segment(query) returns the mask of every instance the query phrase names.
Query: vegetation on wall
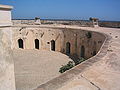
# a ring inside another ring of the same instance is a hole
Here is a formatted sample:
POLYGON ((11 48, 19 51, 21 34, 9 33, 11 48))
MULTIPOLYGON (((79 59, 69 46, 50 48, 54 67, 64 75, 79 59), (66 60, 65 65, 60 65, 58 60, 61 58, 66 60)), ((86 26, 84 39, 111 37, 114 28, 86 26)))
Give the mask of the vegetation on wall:
POLYGON ((86 60, 84 58, 80 58, 80 60, 79 58, 75 64, 74 63, 73 61, 69 61, 67 65, 63 65, 60 69, 59 71, 60 73, 64 73, 65 71, 69 70, 75 66, 83 62, 84 61, 86 60))
POLYGON ((81 63, 86 60, 87 59, 85 59, 81 57, 80 60, 79 58, 75 64, 76 65, 80 64, 81 63))
POLYGON ((92 34, 93 33, 89 32, 87 33, 86 34, 87 39, 88 38, 92 38, 92 34))
POLYGON ((73 61, 69 61, 67 65, 63 65, 60 69, 59 72, 62 73, 63 73, 68 70, 74 67, 75 66, 73 61))

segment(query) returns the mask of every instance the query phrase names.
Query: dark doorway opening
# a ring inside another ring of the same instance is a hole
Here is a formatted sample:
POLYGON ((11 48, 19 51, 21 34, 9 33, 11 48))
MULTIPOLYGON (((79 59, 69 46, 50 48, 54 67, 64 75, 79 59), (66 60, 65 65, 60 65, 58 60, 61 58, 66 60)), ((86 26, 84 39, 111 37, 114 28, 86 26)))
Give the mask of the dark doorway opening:
POLYGON ((19 38, 18 43, 19 48, 23 48, 21 49, 25 48, 23 46, 23 41, 24 40, 20 39, 19 38))
POLYGON ((66 44, 66 54, 69 55, 70 55, 71 52, 70 47, 71 49, 71 45, 68 41, 66 44))
POLYGON ((37 39, 35 39, 35 49, 39 49, 39 40, 37 39))
POLYGON ((97 54, 96 49, 97 45, 95 41, 94 40, 93 52, 93 56, 95 56, 97 54))
POLYGON ((93 56, 97 55, 96 54, 96 51, 93 51, 93 56))
POLYGON ((55 51, 55 41, 53 39, 51 42, 51 50, 54 51, 55 51))
POLYGON ((85 47, 83 46, 81 46, 81 55, 79 55, 83 58, 85 58, 85 47))

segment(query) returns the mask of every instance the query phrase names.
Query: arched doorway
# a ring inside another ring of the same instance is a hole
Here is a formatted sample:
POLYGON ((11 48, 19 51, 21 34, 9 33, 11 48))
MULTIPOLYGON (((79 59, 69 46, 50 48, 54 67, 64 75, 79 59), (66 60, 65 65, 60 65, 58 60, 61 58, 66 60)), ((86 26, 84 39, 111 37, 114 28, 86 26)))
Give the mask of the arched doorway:
POLYGON ((35 39, 35 49, 39 49, 39 40, 37 39, 35 39))
POLYGON ((55 41, 53 39, 51 42, 51 50, 54 51, 55 51, 55 41))
POLYGON ((66 54, 69 55, 70 55, 71 52, 70 47, 71 49, 71 45, 68 41, 66 44, 66 54))
POLYGON ((85 58, 85 47, 83 46, 81 46, 81 55, 79 55, 83 58, 85 58))
POLYGON ((97 55, 96 54, 96 51, 93 51, 93 56, 97 55))
POLYGON ((23 44, 23 40, 21 38, 20 40, 19 38, 18 43, 19 48, 23 48, 22 49, 24 48, 23 44))

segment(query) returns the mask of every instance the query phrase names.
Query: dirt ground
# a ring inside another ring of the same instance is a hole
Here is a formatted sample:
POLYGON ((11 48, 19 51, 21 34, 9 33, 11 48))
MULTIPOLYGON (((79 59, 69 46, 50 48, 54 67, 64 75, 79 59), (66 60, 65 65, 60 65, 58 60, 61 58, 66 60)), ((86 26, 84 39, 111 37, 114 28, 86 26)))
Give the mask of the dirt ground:
POLYGON ((71 59, 67 56, 58 52, 43 51, 39 50, 40 51, 36 50, 13 50, 13 54, 15 65, 15 72, 16 86, 17 90, 32 90, 34 89, 41 84, 42 84, 60 75, 59 70, 59 69, 61 66, 62 65, 67 64, 71 59))

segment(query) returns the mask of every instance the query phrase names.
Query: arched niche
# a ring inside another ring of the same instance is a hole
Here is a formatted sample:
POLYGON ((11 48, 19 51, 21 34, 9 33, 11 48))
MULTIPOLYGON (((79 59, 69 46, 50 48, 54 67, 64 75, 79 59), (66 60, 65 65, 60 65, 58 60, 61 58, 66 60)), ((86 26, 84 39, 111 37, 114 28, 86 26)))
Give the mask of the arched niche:
POLYGON ((51 50, 54 51, 55 51, 55 41, 53 40, 51 40, 51 50))
POLYGON ((35 49, 39 49, 39 40, 37 39, 35 39, 35 49))
POLYGON ((80 56, 83 58, 85 58, 85 47, 83 46, 81 46, 81 52, 80 56))
POLYGON ((18 44, 19 48, 23 49, 24 47, 24 43, 22 39, 18 39, 18 44))
POLYGON ((71 51, 71 46, 70 42, 67 42, 66 45, 66 54, 69 55, 70 55, 71 51))

